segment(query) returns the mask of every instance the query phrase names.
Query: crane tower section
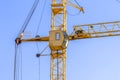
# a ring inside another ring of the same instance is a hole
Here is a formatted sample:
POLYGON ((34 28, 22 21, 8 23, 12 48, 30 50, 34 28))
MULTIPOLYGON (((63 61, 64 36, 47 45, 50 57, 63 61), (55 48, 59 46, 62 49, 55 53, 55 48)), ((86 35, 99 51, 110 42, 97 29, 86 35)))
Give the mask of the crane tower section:
POLYGON ((68 40, 67 34, 66 31, 66 0, 52 0, 52 5, 51 3, 52 8, 51 9, 52 13, 51 22, 51 31, 49 33, 49 46, 51 50, 51 64, 50 68, 51 67, 50 69, 51 73, 50 72, 51 76, 50 79, 53 80, 66 80, 66 51, 68 40))
POLYGON ((54 30, 59 30, 66 31, 66 0, 52 0, 52 6, 51 4, 52 8, 52 24, 51 29, 54 30))
POLYGON ((51 27, 51 31, 49 33, 49 45, 52 51, 53 50, 62 50, 67 48, 68 38, 67 39, 66 24, 66 0, 52 0, 52 5, 51 3, 52 9, 51 7, 52 11, 51 9, 52 13, 52 16, 51 21, 52 19, 51 23, 52 21, 51 27))

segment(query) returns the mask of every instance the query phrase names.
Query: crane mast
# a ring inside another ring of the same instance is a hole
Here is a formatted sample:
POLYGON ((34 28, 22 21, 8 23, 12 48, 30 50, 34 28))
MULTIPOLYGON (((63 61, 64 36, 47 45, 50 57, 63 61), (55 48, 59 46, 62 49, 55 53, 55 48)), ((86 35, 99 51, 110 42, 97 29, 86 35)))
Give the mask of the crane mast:
POLYGON ((51 4, 52 8, 51 9, 52 13, 52 17, 51 24, 52 22, 49 40, 49 45, 51 50, 51 54, 50 58, 51 56, 50 71, 50 80, 66 80, 66 46, 65 48, 61 47, 64 45, 62 45, 63 39, 62 40, 60 39, 64 36, 61 35, 65 35, 62 33, 66 33, 66 0, 52 0, 52 6, 51 4), (59 45, 56 45, 57 44, 59 45))
POLYGON ((52 23, 51 30, 61 30, 66 31, 66 0, 52 0, 52 5, 51 3, 52 9, 51 7, 52 15, 52 23))

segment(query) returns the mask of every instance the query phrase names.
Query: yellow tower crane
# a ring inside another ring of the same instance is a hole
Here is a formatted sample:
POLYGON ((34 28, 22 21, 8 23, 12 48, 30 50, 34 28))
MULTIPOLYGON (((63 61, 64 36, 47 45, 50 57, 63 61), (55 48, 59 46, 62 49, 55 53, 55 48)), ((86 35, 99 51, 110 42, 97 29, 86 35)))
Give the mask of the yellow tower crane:
MULTIPOLYGON (((24 39, 23 37, 24 33, 24 30, 20 32, 20 33, 16 39, 16 41, 15 39, 17 45, 21 44, 23 42, 49 42, 49 47, 51 51, 50 54, 51 61, 50 64, 50 80, 66 80, 66 49, 69 41, 72 40, 80 39, 95 38, 103 37, 114 36, 119 36, 120 34, 120 21, 110 22, 99 23, 93 24, 88 24, 78 25, 74 26, 74 30, 73 30, 72 34, 68 35, 67 32, 67 25, 66 18, 67 20, 66 6, 67 4, 75 8, 76 8, 84 13, 84 9, 81 7, 74 4, 68 0, 52 0, 51 9, 52 13, 51 14, 51 29, 49 33, 49 36, 43 37, 37 37, 28 39, 24 39), (58 23, 57 21, 59 18, 60 22, 58 23)), ((32 15, 36 6, 35 4, 37 4, 39 0, 36 0, 30 12, 32 15)), ((30 19, 30 15, 29 14, 26 20, 28 20, 30 19)), ((23 25, 27 25, 29 23, 27 23, 23 25)))

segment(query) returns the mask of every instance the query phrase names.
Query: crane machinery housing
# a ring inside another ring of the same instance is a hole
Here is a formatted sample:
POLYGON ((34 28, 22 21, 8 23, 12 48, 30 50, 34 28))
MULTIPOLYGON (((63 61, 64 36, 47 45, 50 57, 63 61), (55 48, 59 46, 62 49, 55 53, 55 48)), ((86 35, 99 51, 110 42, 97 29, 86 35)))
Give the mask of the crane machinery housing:
MULTIPOLYGON (((35 0, 35 1, 32 8, 31 8, 30 12, 27 17, 25 23, 24 23, 22 28, 18 36, 15 40, 16 45, 18 45, 22 43, 23 42, 49 42, 49 47, 51 51, 50 54, 50 80, 66 80, 66 52, 67 46, 69 41, 71 41, 79 39, 96 38, 103 37, 116 36, 120 36, 120 21, 108 22, 98 23, 92 24, 88 24, 78 25, 74 26, 74 28, 72 34, 69 35, 67 32, 67 23, 66 21, 67 17, 66 6, 67 4, 79 10, 84 13, 84 11, 83 7, 74 4, 68 0, 50 0, 52 1, 51 8, 51 30, 49 32, 49 36, 41 37, 36 37, 28 39, 25 39, 23 38, 24 32, 36 8, 39 1, 40 0, 35 0), (57 21, 59 18, 60 22, 58 23, 57 21)), ((16 80, 16 66, 15 64, 14 76, 14 80, 16 80)), ((41 54, 36 55, 39 57, 40 55, 41 54)), ((15 62, 16 64, 16 61, 15 62)))

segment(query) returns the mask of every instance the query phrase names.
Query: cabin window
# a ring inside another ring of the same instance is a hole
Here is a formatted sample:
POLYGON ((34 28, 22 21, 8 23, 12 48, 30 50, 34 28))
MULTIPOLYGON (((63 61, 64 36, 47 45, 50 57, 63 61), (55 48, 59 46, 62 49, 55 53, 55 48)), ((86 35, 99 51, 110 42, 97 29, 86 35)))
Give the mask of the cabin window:
POLYGON ((56 33, 56 40, 60 40, 60 33, 56 33))

